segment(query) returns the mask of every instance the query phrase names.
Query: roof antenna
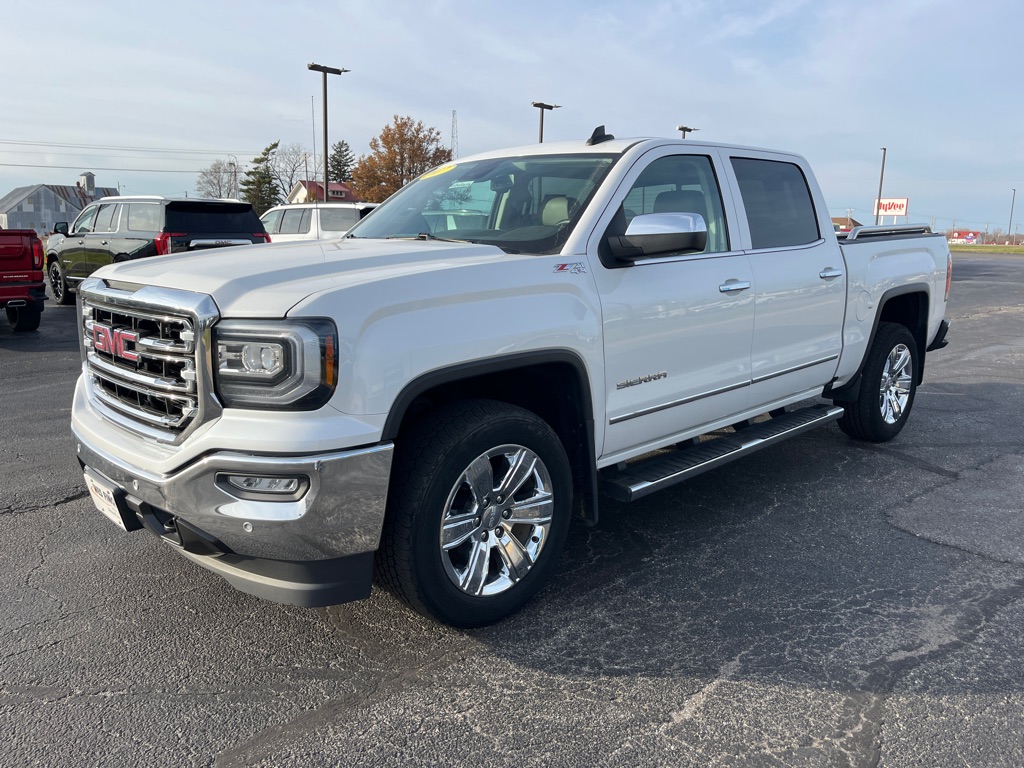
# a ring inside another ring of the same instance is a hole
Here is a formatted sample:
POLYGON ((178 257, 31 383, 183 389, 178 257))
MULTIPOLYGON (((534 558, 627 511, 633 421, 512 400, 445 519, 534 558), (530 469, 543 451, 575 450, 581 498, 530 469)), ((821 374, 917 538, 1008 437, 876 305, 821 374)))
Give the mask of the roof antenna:
POLYGON ((613 140, 614 136, 605 132, 605 126, 600 124, 593 132, 591 136, 586 143, 587 146, 592 146, 606 141, 613 140))

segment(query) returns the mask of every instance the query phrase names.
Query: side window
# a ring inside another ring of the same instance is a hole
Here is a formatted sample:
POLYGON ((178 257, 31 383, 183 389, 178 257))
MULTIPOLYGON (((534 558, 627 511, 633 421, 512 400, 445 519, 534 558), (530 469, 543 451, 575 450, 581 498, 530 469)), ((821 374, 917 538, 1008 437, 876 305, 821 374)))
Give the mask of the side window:
POLYGON ((626 226, 635 215, 672 212, 700 214, 707 225, 708 238, 704 254, 729 251, 729 241, 721 194, 710 158, 697 155, 675 155, 656 159, 641 173, 624 200, 619 221, 626 226))
POLYGON ((160 205, 153 203, 132 203, 128 205, 128 229, 135 231, 157 231, 161 229, 160 216, 160 205))
POLYGON ((284 211, 281 222, 280 229, 280 234, 297 234, 301 232, 301 222, 304 211, 301 209, 290 209, 284 211))
POLYGON ((820 236, 817 219, 807 181, 798 165, 785 162, 733 157, 731 161, 736 175, 749 226, 753 249, 803 245, 818 240, 820 236))
POLYGON ((70 231, 71 234, 85 234, 93 231, 93 224, 95 220, 98 208, 97 206, 90 206, 83 211, 75 221, 70 231))
POLYGON ((337 232, 346 231, 356 223, 359 217, 357 210, 353 208, 339 209, 324 208, 320 210, 320 226, 323 231, 337 232))
POLYGON ((304 234, 310 231, 312 213, 312 209, 305 208, 299 225, 299 231, 304 234))
POLYGON ((282 217, 283 211, 279 209, 271 211, 265 214, 261 219, 265 229, 268 234, 273 234, 278 232, 278 226, 282 217))
POLYGON ((114 231, 116 224, 115 213, 117 208, 117 204, 105 204, 100 206, 95 221, 93 231, 99 233, 108 233, 114 231))

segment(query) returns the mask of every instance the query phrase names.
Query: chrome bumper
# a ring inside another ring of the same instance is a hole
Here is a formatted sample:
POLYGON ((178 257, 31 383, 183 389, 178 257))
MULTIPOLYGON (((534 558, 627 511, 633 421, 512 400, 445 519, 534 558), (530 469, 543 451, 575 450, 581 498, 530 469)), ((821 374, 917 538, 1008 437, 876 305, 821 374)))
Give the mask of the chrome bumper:
POLYGON ((151 530, 192 560, 227 579, 236 588, 275 601, 303 605, 326 605, 369 594, 373 552, 377 549, 383 522, 393 449, 392 443, 361 449, 309 456, 265 457, 229 452, 212 453, 169 475, 150 474, 92 446, 76 431, 76 448, 81 465, 110 485, 127 519, 151 530), (299 498, 279 500, 234 488, 224 480, 226 475, 240 475, 306 478, 299 498), (359 589, 328 583, 342 575, 341 570, 358 572, 359 589))

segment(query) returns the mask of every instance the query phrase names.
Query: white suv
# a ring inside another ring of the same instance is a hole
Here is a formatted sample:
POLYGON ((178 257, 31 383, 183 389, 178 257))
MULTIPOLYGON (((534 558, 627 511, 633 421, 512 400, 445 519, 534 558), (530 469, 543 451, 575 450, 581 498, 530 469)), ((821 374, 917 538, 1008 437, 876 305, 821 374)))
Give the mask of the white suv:
POLYGON ((377 203, 357 202, 338 202, 336 203, 310 203, 288 204, 271 208, 261 216, 262 223, 274 242, 328 239, 341 237, 356 223, 378 205, 377 203))

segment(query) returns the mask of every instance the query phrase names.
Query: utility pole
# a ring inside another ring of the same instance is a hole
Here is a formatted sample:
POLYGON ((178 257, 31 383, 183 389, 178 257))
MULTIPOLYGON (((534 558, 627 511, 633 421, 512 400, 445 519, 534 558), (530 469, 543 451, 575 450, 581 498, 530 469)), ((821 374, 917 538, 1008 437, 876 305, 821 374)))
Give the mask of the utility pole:
POLYGON ((686 139, 687 133, 694 132, 699 130, 698 128, 694 128, 683 125, 677 125, 676 130, 681 131, 681 139, 686 139))
POLYGON ((327 74, 338 75, 351 71, 343 68, 335 68, 313 63, 308 63, 307 68, 312 71, 317 71, 322 73, 323 94, 323 128, 324 198, 325 203, 329 198, 328 188, 328 130, 327 87, 327 74))
POLYGON ((882 154, 882 160, 880 178, 878 196, 876 203, 875 225, 877 226, 879 222, 881 210, 881 203, 883 186, 885 162, 887 150, 886 147, 881 147, 882 154))
POLYGON ((539 128, 539 139, 538 143, 543 143, 544 129, 544 112, 556 109, 561 107, 561 105, 554 105, 536 101, 532 102, 532 106, 539 109, 540 113, 539 128))
MULTIPOLYGON (((1013 217, 1015 198, 1015 188, 1012 188, 1011 208, 1010 213, 1010 218, 1007 231, 1007 235, 1011 235, 1013 222, 1013 217)), ((1014 246, 1016 238, 1014 234, 1013 239, 1014 246)))

